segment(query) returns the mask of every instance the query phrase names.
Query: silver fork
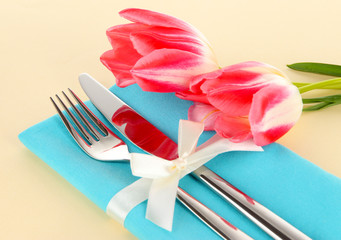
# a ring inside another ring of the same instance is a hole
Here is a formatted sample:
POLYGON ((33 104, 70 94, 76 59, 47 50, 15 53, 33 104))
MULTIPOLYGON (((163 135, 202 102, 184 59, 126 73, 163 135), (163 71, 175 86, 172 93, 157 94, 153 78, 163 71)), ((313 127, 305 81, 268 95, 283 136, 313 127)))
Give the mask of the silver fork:
MULTIPOLYGON (((78 119, 69 109, 57 94, 56 97, 70 118, 70 121, 60 109, 52 97, 50 98, 64 124, 78 145, 91 157, 97 160, 105 161, 126 160, 130 160, 130 155, 126 144, 117 136, 91 112, 87 107, 70 88, 69 91, 85 114, 91 119, 92 124, 87 119, 84 115, 74 104, 66 94, 62 92, 65 98, 78 117, 78 119), (78 130, 75 129, 71 121, 72 121, 78 130), (93 124, 97 127, 97 129, 92 125, 93 124)), ((177 195, 177 199, 200 219, 219 235, 224 239, 239 240, 248 240, 253 239, 232 225, 223 218, 203 204, 182 189, 178 187, 177 195)))

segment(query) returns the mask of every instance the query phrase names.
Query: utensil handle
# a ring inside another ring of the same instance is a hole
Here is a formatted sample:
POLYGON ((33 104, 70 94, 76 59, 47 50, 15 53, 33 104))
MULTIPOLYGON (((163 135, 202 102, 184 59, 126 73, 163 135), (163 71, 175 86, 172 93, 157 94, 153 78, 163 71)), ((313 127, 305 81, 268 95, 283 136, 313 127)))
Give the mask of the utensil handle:
POLYGON ((265 207, 257 202, 253 199, 241 191, 212 171, 204 166, 202 166, 192 173, 193 175, 206 184, 245 215, 262 229, 268 234, 275 239, 288 240, 292 239, 299 240, 307 240, 311 239, 303 233, 287 222, 265 207))
POLYGON ((213 230, 224 239, 229 240, 251 240, 252 238, 245 234, 245 233, 238 229, 223 218, 193 197, 186 192, 182 189, 178 187, 177 196, 178 200, 183 204, 199 218, 213 230))

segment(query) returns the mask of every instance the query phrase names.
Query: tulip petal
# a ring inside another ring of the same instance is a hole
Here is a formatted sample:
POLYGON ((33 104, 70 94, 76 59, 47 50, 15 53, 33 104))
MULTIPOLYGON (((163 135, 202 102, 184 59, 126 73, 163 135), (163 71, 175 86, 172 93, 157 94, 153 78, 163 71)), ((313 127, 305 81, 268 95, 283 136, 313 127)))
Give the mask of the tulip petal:
POLYGON ((204 122, 205 126, 205 130, 215 130, 221 137, 227 138, 233 142, 241 142, 252 138, 250 127, 247 117, 241 117, 237 118, 228 116, 211 105, 200 103, 195 103, 188 109, 188 119, 192 121, 204 122))
POLYGON ((240 88, 253 86, 258 85, 267 81, 267 79, 263 78, 264 75, 254 72, 238 69, 239 70, 228 71, 224 69, 223 70, 220 76, 216 78, 205 81, 201 86, 201 90, 206 93, 217 88, 226 86, 230 88, 236 88, 236 89, 240 88))
POLYGON ((152 26, 157 26, 171 28, 176 28, 191 32, 202 35, 199 31, 189 24, 181 20, 171 16, 164 14, 148 10, 142 9, 133 8, 129 8, 123 10, 119 12, 120 16, 125 18, 126 19, 136 23, 141 23, 152 26))
POLYGON ((184 91, 180 92, 176 92, 175 94, 178 98, 189 101, 199 102, 207 104, 209 104, 206 94, 197 94, 193 93, 190 91, 184 91))
POLYGON ((253 97, 253 95, 261 88, 259 87, 232 89, 228 86, 226 87, 220 88, 211 91, 207 94, 207 98, 210 104, 211 104, 218 109, 224 112, 227 116, 238 117, 247 116, 249 113, 253 97))
POLYGON ((191 121, 200 122, 204 122, 205 126, 205 131, 212 130, 214 130, 215 123, 218 116, 219 117, 222 113, 222 112, 212 106, 207 104, 199 103, 196 102, 189 108, 188 113, 188 119, 191 121))
POLYGON ((255 94, 251 107, 249 117, 251 128, 255 143, 260 146, 266 145, 275 141, 288 132, 293 125, 297 122, 301 114, 303 106, 301 96, 297 88, 293 85, 279 85, 270 85, 262 89, 255 94))
POLYGON ((131 42, 130 37, 131 33, 139 31, 145 31, 151 27, 143 24, 135 23, 132 23, 128 24, 124 24, 111 27, 107 29, 106 34, 113 49, 114 50, 118 49, 119 48, 125 48, 134 49, 134 48, 131 42))
POLYGON ((252 138, 252 136, 248 119, 245 117, 231 117, 225 114, 221 114, 216 120, 215 125, 215 129, 218 134, 223 137, 228 139, 233 142, 242 142, 252 138))
POLYGON ((209 59, 189 52, 175 49, 160 49, 154 51, 150 54, 141 58, 134 67, 131 72, 137 83, 144 91, 169 92, 179 92, 188 90, 190 80, 196 75, 211 71, 217 68, 217 65, 209 59))
POLYGON ((107 35, 113 49, 106 52, 102 54, 100 58, 101 62, 115 75, 116 79, 116 84, 120 87, 125 87, 132 84, 136 82, 131 75, 130 71, 137 61, 141 56, 134 48, 133 44, 131 43, 130 36, 131 32, 140 29, 146 29, 147 27, 141 24, 137 24, 128 24, 120 25, 112 27, 107 30, 107 35))
POLYGON ((223 69, 217 69, 217 70, 207 73, 202 74, 195 77, 191 80, 190 85, 190 90, 194 93, 202 93, 201 85, 206 81, 213 79, 215 79, 222 75, 223 69))
POLYGON ((283 72, 273 66, 262 62, 252 61, 245 61, 247 62, 242 62, 237 64, 231 65, 225 68, 225 70, 229 71, 242 70, 254 72, 262 74, 268 74, 266 73, 274 74, 286 78, 286 77, 283 72))
POLYGON ((148 54, 157 49, 167 48, 172 49, 177 49, 191 52, 197 54, 214 58, 210 49, 207 44, 200 40, 197 36, 187 32, 180 29, 172 28, 157 27, 153 27, 144 32, 143 30, 134 32, 131 35, 131 40, 135 48, 140 54, 144 56, 148 54))
MULTIPOLYGON (((254 82, 258 83, 263 81, 256 80, 260 77, 263 77, 260 74, 242 70, 226 71, 225 69, 210 73, 203 77, 206 81, 202 81, 200 88, 202 92, 207 94, 207 98, 210 104, 222 111, 226 114, 230 116, 240 117, 241 116, 247 116, 249 112, 251 105, 253 94, 264 86, 261 84, 251 84, 254 82)), ((198 83, 202 80, 194 80, 198 83)), ((194 84, 194 81, 190 82, 194 84)))
POLYGON ((191 91, 206 93, 209 103, 230 116, 240 117, 241 116, 247 116, 249 112, 254 94, 261 89, 268 85, 277 83, 282 84, 286 84, 287 80, 276 74, 267 72, 261 73, 258 70, 254 72, 246 69, 251 69, 250 66, 259 68, 260 66, 264 68, 263 64, 256 62, 247 62, 244 63, 233 65, 217 71, 202 75, 193 79, 191 82, 190 87, 191 91), (239 67, 245 67, 245 69, 239 69, 239 67))
POLYGON ((163 27, 171 29, 171 28, 175 28, 183 30, 192 34, 202 41, 207 45, 207 53, 217 64, 217 61, 208 41, 204 35, 200 31, 190 24, 186 22, 171 16, 164 14, 148 10, 142 9, 132 8, 127 9, 123 10, 118 14, 126 19, 136 23, 140 23, 151 26, 156 26, 163 27))
POLYGON ((196 92, 202 92, 207 93, 211 89, 215 89, 219 87, 227 85, 231 87, 259 85, 265 82, 274 81, 284 81, 289 82, 282 72, 276 68, 270 65, 264 63, 252 61, 248 61, 228 66, 224 68, 210 73, 206 73, 196 77, 191 82, 190 87, 191 91, 196 92))
POLYGON ((109 50, 102 54, 100 58, 101 62, 115 75, 116 79, 116 84, 120 87, 125 87, 135 83, 136 82, 131 73, 130 70, 138 59, 132 54, 131 53, 130 57, 121 51, 119 51, 109 50))

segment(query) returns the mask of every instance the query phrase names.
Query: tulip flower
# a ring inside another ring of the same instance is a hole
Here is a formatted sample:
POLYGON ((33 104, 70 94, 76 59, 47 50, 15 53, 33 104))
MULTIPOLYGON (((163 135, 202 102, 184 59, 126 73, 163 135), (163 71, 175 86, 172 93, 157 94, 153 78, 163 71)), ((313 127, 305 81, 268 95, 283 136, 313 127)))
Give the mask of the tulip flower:
POLYGON ((256 145, 263 146, 275 141, 289 131, 299 118, 302 111, 302 99, 297 87, 291 84, 287 78, 277 69, 267 64, 256 62, 245 62, 223 68, 212 72, 199 75, 191 80, 189 91, 185 91, 177 94, 177 96, 183 99, 195 101, 189 110, 189 120, 205 122, 205 130, 214 130, 223 137, 228 138, 234 142, 241 142, 253 138, 256 145))
POLYGON ((199 31, 189 24, 176 18, 163 14, 147 10, 139 9, 125 9, 118 14, 123 17, 132 22, 132 23, 120 25, 112 27, 107 30, 107 35, 112 47, 112 49, 102 54, 101 61, 116 77, 116 84, 121 87, 125 87, 130 85, 136 83, 145 91, 166 92, 175 92, 188 90, 190 80, 195 76, 207 72, 213 71, 219 68, 209 44, 205 37, 199 31))
POLYGON ((218 66, 212 50, 206 38, 199 31, 189 24, 176 18, 163 14, 147 10, 130 8, 121 11, 120 15, 132 23, 115 26, 108 29, 106 33, 113 49, 102 54, 101 61, 116 76, 116 84, 120 87, 125 87, 137 83, 144 91, 165 92, 175 92, 177 96, 183 99, 194 101, 194 105, 189 110, 189 120, 205 122, 205 130, 215 130, 218 134, 235 142, 241 142, 252 138, 257 145, 262 146, 274 142, 288 131, 299 118, 302 111, 302 99, 297 87, 291 84, 281 71, 267 64, 256 62, 246 62, 222 68, 218 66))

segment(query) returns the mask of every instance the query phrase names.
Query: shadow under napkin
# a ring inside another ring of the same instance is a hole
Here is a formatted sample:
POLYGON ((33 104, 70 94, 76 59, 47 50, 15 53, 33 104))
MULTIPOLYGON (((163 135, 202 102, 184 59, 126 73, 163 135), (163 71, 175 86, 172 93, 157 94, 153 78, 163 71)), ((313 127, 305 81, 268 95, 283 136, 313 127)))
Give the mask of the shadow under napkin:
MULTIPOLYGON (((341 239, 341 180, 328 173, 279 144, 275 143, 264 147, 264 152, 233 152, 221 154, 206 164, 211 169, 262 204, 276 213, 313 239, 341 239)), ((113 195, 123 188, 138 179, 131 175, 129 163, 125 162, 102 162, 94 160, 86 155, 78 146, 67 131, 59 117, 56 115, 31 127, 19 135, 20 140, 33 152, 90 199, 105 211, 106 206, 113 195)), ((177 140, 178 124, 179 119, 187 119, 187 111, 191 103, 177 98, 172 94, 143 92, 136 84, 125 88, 111 87, 112 91, 158 128, 175 141, 177 140)), ((156 226, 144 218, 146 201, 131 211, 126 220, 125 227, 140 239, 221 239, 177 201, 175 209, 173 231, 169 232, 156 226)), ((239 228, 255 239, 272 239, 226 202, 192 177, 187 175, 180 182, 180 186, 239 228)), ((208 139, 213 133, 208 131, 200 138, 200 143, 208 139)), ((128 142, 127 142, 131 152, 143 152, 128 142)), ((86 102, 90 109, 99 117, 99 113, 90 102, 86 102)), ((117 131, 112 130, 118 135, 124 139, 117 131)), ((100 115, 103 121, 107 123, 100 115)))

